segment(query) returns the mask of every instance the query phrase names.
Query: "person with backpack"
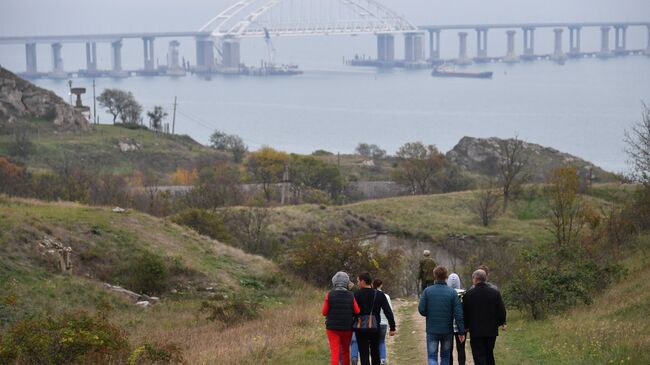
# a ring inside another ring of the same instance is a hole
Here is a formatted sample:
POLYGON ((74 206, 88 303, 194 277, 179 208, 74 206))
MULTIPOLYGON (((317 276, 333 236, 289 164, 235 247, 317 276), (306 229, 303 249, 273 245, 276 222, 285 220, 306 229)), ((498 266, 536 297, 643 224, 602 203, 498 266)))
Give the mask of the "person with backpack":
POLYGON ((360 309, 360 313, 355 319, 353 326, 357 340, 361 365, 381 365, 381 360, 379 347, 380 339, 380 312, 383 311, 387 318, 389 330, 388 335, 394 337, 396 330, 396 326, 393 313, 386 296, 380 291, 372 288, 372 278, 369 272, 365 272, 358 275, 357 281, 360 289, 354 294, 357 303, 360 309), (370 356, 372 359, 372 364, 370 361, 370 356))
POLYGON ((326 317, 326 330, 328 337, 330 347, 331 359, 331 365, 339 365, 339 361, 342 359, 343 365, 350 365, 350 345, 352 334, 352 326, 354 315, 360 313, 360 308, 356 301, 354 293, 348 290, 349 277, 347 273, 343 272, 338 272, 332 277, 333 290, 327 293, 322 310, 322 315, 326 317))

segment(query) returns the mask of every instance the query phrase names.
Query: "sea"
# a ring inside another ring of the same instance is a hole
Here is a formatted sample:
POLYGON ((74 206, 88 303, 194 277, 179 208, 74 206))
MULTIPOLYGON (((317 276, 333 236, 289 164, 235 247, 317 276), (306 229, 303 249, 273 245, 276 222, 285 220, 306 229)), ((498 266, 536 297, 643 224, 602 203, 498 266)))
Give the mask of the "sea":
MULTIPOLYGON (((265 145, 288 152, 310 153, 318 149, 344 154, 352 153, 359 142, 373 143, 393 154, 404 143, 416 141, 435 145, 443 152, 450 150, 463 136, 482 137, 518 138, 579 156, 613 172, 628 172, 625 133, 642 119, 643 103, 650 103, 650 57, 640 55, 602 59, 597 58, 569 59, 563 64, 545 60, 532 62, 475 64, 463 69, 470 71, 493 71, 492 80, 441 78, 432 77, 429 70, 382 69, 346 66, 345 61, 353 57, 371 57, 375 51, 375 40, 370 36, 273 39, 277 63, 296 63, 304 71, 303 75, 280 77, 225 76, 135 77, 120 79, 96 78, 96 94, 107 88, 130 90, 147 111, 160 104, 170 114, 165 122, 172 124, 173 104, 177 98, 175 132, 188 135, 202 143, 208 143, 210 134, 216 130, 241 136, 252 151, 265 145)), ((242 59, 247 65, 257 65, 269 56, 263 40, 243 40, 242 59)), ((24 46, 2 47, 0 64, 15 71, 24 71, 24 46)), ((142 68, 142 40, 124 45, 125 69, 142 68)), ((64 45, 64 61, 67 69, 83 69, 84 51, 81 45, 64 45)), ((69 100, 68 80, 36 79, 35 83, 69 100)), ((505 52, 505 31, 491 32, 492 55, 505 52)), ((87 87, 83 102, 92 107, 92 79, 72 78, 73 87, 87 87)), ((445 57, 454 57, 458 47, 455 33, 442 38, 446 44, 445 57)), ((39 71, 50 68, 49 46, 39 45, 39 71)), ((110 68, 110 51, 108 45, 99 45, 99 68, 110 68)), ((157 63, 165 64, 167 40, 156 41, 157 63)), ((537 39, 541 52, 552 52, 551 29, 548 34, 537 39)), ((194 60, 192 40, 181 41, 182 56, 194 60)), ((102 124, 111 123, 111 117, 100 109, 97 117, 102 124)), ((594 32, 584 43, 597 48, 598 34, 594 32)), ((645 47, 645 35, 640 35, 637 48, 645 47)))

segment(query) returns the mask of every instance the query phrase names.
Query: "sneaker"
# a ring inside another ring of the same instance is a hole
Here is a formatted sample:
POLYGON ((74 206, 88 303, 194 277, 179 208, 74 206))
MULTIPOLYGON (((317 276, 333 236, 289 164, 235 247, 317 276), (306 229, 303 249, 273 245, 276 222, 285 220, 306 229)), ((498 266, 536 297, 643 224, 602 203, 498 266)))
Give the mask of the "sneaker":
POLYGON ((380 365, 381 364, 382 365, 386 365, 387 363, 386 359, 381 359, 380 365))
POLYGON ((351 359, 351 365, 356 365, 358 364, 358 360, 356 359, 351 359))

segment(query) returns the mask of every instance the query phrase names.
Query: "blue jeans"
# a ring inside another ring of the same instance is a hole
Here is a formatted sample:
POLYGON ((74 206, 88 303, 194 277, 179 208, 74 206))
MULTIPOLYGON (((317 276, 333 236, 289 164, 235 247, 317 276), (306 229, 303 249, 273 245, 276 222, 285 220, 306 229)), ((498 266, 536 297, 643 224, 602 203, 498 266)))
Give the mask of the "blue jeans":
POLYGON ((380 337, 379 341, 380 359, 382 360, 386 360, 387 356, 386 342, 387 329, 388 325, 380 325, 380 337))
POLYGON ((356 335, 353 330, 353 333, 351 343, 351 351, 350 349, 351 359, 353 361, 358 361, 359 357, 359 353, 358 346, 356 338, 356 335))
POLYGON ((452 345, 453 338, 453 334, 431 334, 427 333, 427 345, 428 361, 428 365, 438 365, 438 347, 440 347, 440 365, 451 365, 450 360, 452 345))

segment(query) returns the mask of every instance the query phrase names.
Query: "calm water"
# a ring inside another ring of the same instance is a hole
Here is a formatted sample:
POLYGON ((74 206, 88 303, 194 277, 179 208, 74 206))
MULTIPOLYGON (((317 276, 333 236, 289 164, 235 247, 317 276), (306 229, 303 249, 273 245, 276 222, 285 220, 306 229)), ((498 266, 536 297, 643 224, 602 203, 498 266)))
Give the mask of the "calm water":
MULTIPOLYGON (((592 161, 608 170, 621 171, 626 169, 624 131, 641 118, 642 101, 650 102, 650 57, 635 56, 607 60, 591 59, 569 61, 563 66, 545 61, 531 63, 474 65, 469 70, 494 70, 493 80, 439 79, 431 77, 428 71, 379 71, 368 68, 353 68, 342 65, 342 55, 373 53, 372 39, 349 39, 350 48, 340 49, 332 39, 331 43, 321 41, 321 51, 299 52, 306 41, 275 45, 304 68, 305 74, 293 77, 264 78, 244 77, 213 77, 210 81, 197 77, 168 78, 164 77, 135 77, 121 80, 97 79, 98 94, 103 88, 120 88, 132 91, 146 109, 161 104, 171 113, 174 96, 179 100, 176 129, 206 144, 211 132, 217 129, 240 135, 253 149, 265 144, 290 152, 309 153, 319 148, 342 153, 351 153, 359 142, 375 143, 392 153, 404 143, 417 140, 437 145, 443 152, 451 149, 463 136, 486 137, 511 137, 518 134, 520 138, 571 153, 592 161)), ((40 86, 53 90, 66 99, 68 94, 67 81, 36 80, 40 86)), ((249 42, 245 51, 249 65, 264 55, 263 44, 249 42)), ((13 52, 8 67, 19 70, 24 67, 23 54, 13 52)), ((73 85, 91 87, 91 80, 75 79, 73 85)), ((125 67, 138 68, 139 57, 132 57, 125 67)), ((112 119, 106 114, 100 114, 100 121, 106 123, 112 119)), ((93 96, 86 94, 85 103, 90 104, 93 96)), ((133 54, 137 54, 139 44, 133 44, 133 54)), ((80 64, 65 67, 69 69, 80 68, 80 64)), ((164 48, 157 53, 164 57, 164 48)))

